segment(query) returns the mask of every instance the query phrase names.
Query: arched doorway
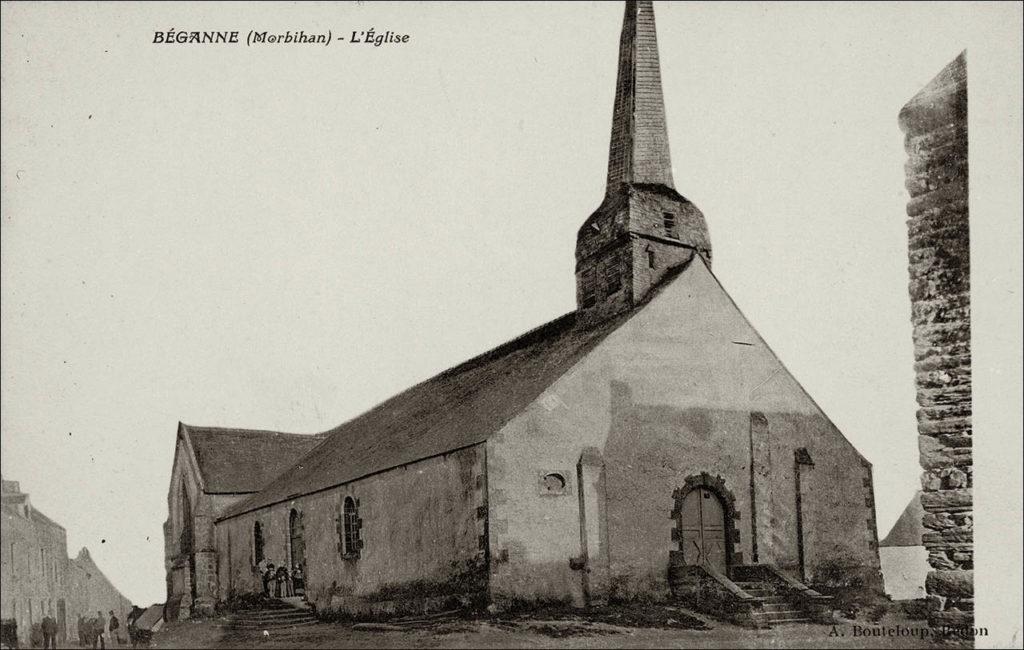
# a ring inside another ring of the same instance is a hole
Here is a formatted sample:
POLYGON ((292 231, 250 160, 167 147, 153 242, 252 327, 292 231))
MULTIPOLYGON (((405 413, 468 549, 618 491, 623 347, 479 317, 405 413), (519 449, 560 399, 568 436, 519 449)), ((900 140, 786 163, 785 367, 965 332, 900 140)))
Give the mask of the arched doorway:
POLYGON ((304 545, 301 514, 295 509, 291 509, 289 516, 289 571, 294 571, 296 567, 302 566, 305 569, 304 554, 304 545))
POLYGON ((726 541, 727 537, 725 509, 719 497, 709 488, 700 486, 689 491, 683 499, 679 509, 680 548, 685 565, 706 565, 728 576, 729 559, 726 541))
POLYGON ((255 521, 253 528, 253 566, 259 566, 264 559, 264 543, 262 531, 262 527, 259 521, 255 521))

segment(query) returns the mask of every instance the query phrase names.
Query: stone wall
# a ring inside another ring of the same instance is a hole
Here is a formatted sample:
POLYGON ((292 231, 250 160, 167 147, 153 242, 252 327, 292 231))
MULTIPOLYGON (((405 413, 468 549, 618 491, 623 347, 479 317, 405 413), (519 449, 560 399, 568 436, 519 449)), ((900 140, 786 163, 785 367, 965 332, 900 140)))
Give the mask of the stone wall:
POLYGON ((243 495, 210 495, 203 491, 202 484, 188 449, 183 440, 179 436, 168 494, 168 518, 164 523, 165 549, 165 569, 167 573, 167 602, 172 604, 171 611, 181 618, 188 618, 195 614, 211 614, 218 596, 214 523, 216 515, 243 495), (187 514, 191 514, 192 538, 191 553, 181 548, 182 532, 187 514), (184 505, 185 498, 190 503, 186 514, 184 505))
POLYGON ((900 111, 899 124, 905 133, 906 185, 910 198, 907 207, 909 239, 909 268, 918 409, 919 450, 922 468, 924 544, 932 570, 925 583, 933 608, 929 619, 933 625, 971 625, 973 621, 973 550, 970 314, 967 88, 966 58, 962 52, 900 111))
POLYGON ((307 599, 321 609, 360 610, 363 603, 394 599, 409 599, 444 592, 448 586, 463 593, 468 573, 486 566, 486 478, 482 444, 383 472, 331 489, 219 521, 216 527, 220 577, 220 598, 263 589, 254 571, 253 526, 259 520, 264 542, 264 557, 278 566, 290 561, 289 516, 294 508, 302 517, 307 599), (346 496, 357 500, 360 544, 358 553, 348 552, 342 544, 341 514, 346 496))
POLYGON ((696 251, 709 263, 711 259, 710 242, 703 214, 692 204, 673 190, 663 186, 644 186, 622 185, 618 193, 607 196, 599 209, 588 218, 578 234, 576 250, 577 303, 580 322, 586 324, 597 322, 627 310, 643 301, 647 295, 668 273, 689 261, 696 251))
POLYGON ((32 624, 39 624, 44 616, 51 615, 58 619, 60 604, 66 601, 68 562, 65 529, 34 512, 30 503, 23 509, 4 505, 0 541, 0 573, 2 617, 17 620, 19 640, 27 647, 32 624))

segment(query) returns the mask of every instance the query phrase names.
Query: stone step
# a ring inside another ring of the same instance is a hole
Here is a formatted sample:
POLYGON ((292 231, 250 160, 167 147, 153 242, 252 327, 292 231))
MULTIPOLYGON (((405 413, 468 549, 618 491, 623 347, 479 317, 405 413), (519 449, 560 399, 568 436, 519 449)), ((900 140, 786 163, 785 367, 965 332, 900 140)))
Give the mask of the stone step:
POLYGON ((297 625, 317 622, 317 619, 293 619, 282 621, 236 621, 228 624, 233 627, 249 627, 256 628, 279 627, 288 627, 297 625))
POLYGON ((779 600, 772 602, 764 602, 762 606, 762 611, 766 613, 773 613, 789 611, 793 611, 793 604, 784 600, 779 600))
POLYGON ((305 617, 301 618, 273 619, 236 619, 231 622, 232 625, 288 625, 313 620, 317 620, 313 617, 305 617))
POLYGON ((309 620, 282 622, 278 622, 266 624, 244 623, 236 623, 229 626, 232 630, 251 630, 255 631, 304 627, 315 625, 320 622, 315 619, 309 620))
POLYGON ((393 619, 388 623, 401 626, 414 626, 428 624, 432 624, 454 620, 462 610, 459 609, 454 609, 427 614, 414 615, 393 619))
POLYGON ((760 612, 759 615, 768 618, 785 617, 800 616, 804 616, 804 614, 801 610, 795 609, 790 606, 787 608, 768 612, 764 611, 760 612))
POLYGON ((761 613, 755 615, 756 620, 763 623, 774 624, 790 622, 806 621, 810 620, 802 612, 794 610, 783 611, 770 613, 761 613))
POLYGON ((231 617, 231 625, 235 627, 256 628, 291 626, 300 624, 317 622, 316 617, 309 611, 286 606, 283 610, 278 608, 255 610, 238 613, 231 617))
POLYGON ((286 610, 266 610, 258 611, 240 612, 234 615, 237 618, 285 618, 311 616, 313 615, 308 611, 293 609, 286 610))
POLYGON ((809 623, 810 619, 801 616, 801 617, 788 618, 772 619, 763 621, 769 625, 777 625, 799 623, 809 623))

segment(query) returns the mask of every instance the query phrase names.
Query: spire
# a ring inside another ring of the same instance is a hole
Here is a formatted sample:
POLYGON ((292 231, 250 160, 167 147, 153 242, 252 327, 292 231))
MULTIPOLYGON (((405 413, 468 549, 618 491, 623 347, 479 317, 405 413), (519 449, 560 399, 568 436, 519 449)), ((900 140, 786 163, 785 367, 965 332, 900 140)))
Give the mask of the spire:
POLYGON ((673 184, 653 8, 651 0, 627 0, 620 42, 619 62, 608 165, 607 192, 612 194, 622 183, 659 184, 675 189, 673 184))
POLYGON ((606 193, 601 204, 584 222, 577 234, 576 257, 577 301, 581 325, 593 324, 632 308, 641 303, 653 288, 699 256, 709 265, 711 260, 711 244, 704 216, 695 205, 677 192, 673 185, 653 9, 651 1, 628 0, 621 34, 618 76, 611 137, 606 193))

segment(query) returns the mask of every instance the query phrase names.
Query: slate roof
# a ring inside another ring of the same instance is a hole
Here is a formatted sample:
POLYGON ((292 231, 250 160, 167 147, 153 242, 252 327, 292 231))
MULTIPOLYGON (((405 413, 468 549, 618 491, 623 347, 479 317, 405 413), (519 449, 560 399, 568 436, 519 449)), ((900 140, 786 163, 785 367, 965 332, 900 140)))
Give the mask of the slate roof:
POLYGON ((920 490, 912 498, 901 515, 885 538, 878 546, 883 547, 895 547, 922 546, 922 536, 925 531, 922 522, 924 511, 920 501, 920 490))
POLYGON ((155 604, 147 608, 143 614, 136 620, 135 625, 138 629, 147 630, 152 630, 155 625, 163 618, 164 612, 164 608, 163 604, 155 604))
POLYGON ((63 526, 50 518, 34 507, 31 507, 31 518, 44 524, 50 526, 65 530, 63 526))
POLYGON ((28 504, 28 495, 24 493, 13 494, 9 493, 4 495, 2 506, 3 513, 12 517, 22 517, 17 507, 23 504, 27 505, 27 519, 48 526, 54 527, 62 530, 66 530, 63 526, 47 516, 30 504, 28 504))
POLYGON ((324 435, 292 434, 258 430, 249 430, 191 426, 181 423, 179 427, 182 434, 188 436, 199 465, 199 470, 204 479, 207 493, 252 493, 260 490, 324 440, 324 435))
MULTIPOLYGON (((385 470, 483 442, 524 409, 595 346, 636 312, 636 308, 595 326, 577 329, 574 311, 412 387, 359 416, 325 433, 328 440, 260 492, 227 509, 221 520, 310 493, 334 487, 385 470)), ((682 267, 664 280, 662 286, 682 271, 682 267)), ((652 290, 645 302, 658 293, 652 290)))

